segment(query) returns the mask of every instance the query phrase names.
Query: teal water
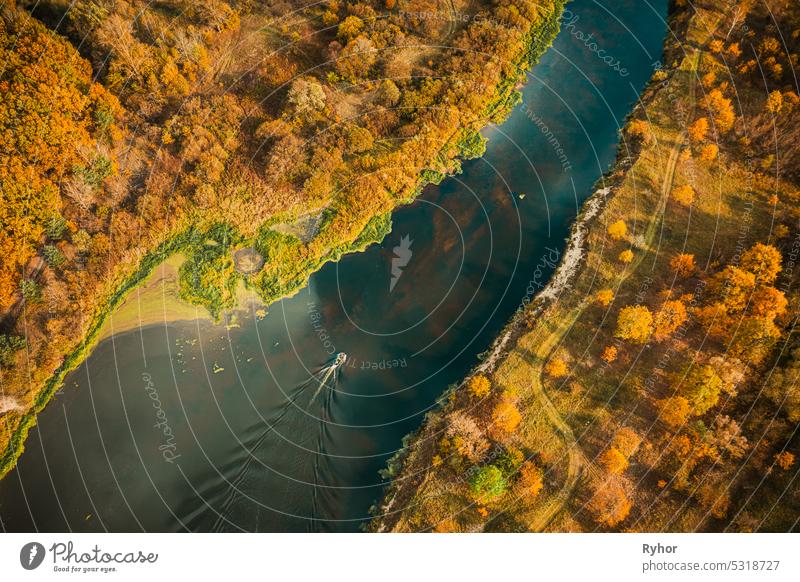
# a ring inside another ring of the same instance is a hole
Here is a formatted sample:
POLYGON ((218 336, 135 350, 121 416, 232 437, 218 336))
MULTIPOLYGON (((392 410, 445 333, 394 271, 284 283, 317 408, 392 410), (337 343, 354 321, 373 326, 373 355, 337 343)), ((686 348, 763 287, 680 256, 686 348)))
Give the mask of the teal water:
POLYGON ((0 525, 4 531, 357 531, 386 485, 378 473, 445 390, 464 376, 527 295, 547 282, 581 204, 616 157, 620 127, 661 57, 667 0, 579 0, 572 3, 557 42, 528 77, 522 104, 502 126, 487 129, 489 144, 485 157, 464 164, 464 172, 426 190, 417 202, 394 213, 392 232, 384 242, 316 272, 302 293, 273 305, 262 321, 252 313, 241 315, 239 329, 197 322, 147 327, 106 339, 77 371, 71 374, 30 435, 17 468, 0 483, 0 525), (349 355, 346 365, 320 389, 321 372, 339 351, 349 355))

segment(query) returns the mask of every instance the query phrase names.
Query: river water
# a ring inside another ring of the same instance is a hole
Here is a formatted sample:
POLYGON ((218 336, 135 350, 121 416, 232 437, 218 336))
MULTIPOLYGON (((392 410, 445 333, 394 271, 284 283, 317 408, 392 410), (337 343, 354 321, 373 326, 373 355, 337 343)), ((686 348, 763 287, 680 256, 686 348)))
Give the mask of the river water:
POLYGON ((382 243, 323 268, 298 295, 272 305, 267 316, 259 319, 253 309, 239 316, 240 328, 199 321, 146 327, 105 339, 51 402, 31 432, 17 468, 0 483, 0 526, 6 531, 357 531, 386 485, 378 473, 445 390, 464 376, 527 295, 546 283, 563 249, 569 226, 594 185, 614 160, 620 127, 662 54, 667 0, 577 0, 569 5, 559 37, 529 77, 522 104, 504 125, 485 130, 490 142, 485 157, 464 164, 464 172, 426 190, 417 202, 394 213, 392 233, 382 243), (346 365, 322 385, 323 369, 340 351, 349 355, 346 365))

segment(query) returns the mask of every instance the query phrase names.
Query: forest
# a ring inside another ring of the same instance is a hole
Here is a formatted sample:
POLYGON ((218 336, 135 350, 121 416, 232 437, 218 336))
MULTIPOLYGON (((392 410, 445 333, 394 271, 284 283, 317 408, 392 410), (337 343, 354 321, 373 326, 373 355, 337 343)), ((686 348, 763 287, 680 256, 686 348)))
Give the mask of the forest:
POLYGON ((109 312, 161 262, 178 252, 187 258, 180 269, 181 296, 217 316, 234 305, 237 288, 244 284, 268 303, 299 289, 315 268, 385 236, 391 210, 414 199, 425 184, 459 170, 460 161, 483 153, 482 126, 503 119, 518 101, 517 82, 555 36, 563 0, 453 1, 462 19, 425 19, 434 7, 426 0, 303 3, 292 1, 211 0, 199 3, 182 0, 10 0, 0 6, 0 130, 4 147, 0 159, 0 476, 10 471, 21 452, 26 434, 63 379, 89 353, 109 312), (241 270, 234 259, 241 249, 255 249, 264 259, 255 272, 241 270))

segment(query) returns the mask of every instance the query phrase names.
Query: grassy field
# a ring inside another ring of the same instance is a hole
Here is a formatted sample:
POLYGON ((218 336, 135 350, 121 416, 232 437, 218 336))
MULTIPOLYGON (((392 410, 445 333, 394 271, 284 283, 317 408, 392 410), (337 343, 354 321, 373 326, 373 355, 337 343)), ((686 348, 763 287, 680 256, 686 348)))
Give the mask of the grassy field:
POLYGON ((156 267, 143 283, 127 295, 118 308, 111 313, 101 329, 98 340, 102 340, 116 333, 120 333, 148 325, 155 325, 184 320, 207 319, 211 317, 206 309, 189 303, 181 299, 178 280, 180 267, 184 260, 183 256, 179 254, 171 257, 156 267))

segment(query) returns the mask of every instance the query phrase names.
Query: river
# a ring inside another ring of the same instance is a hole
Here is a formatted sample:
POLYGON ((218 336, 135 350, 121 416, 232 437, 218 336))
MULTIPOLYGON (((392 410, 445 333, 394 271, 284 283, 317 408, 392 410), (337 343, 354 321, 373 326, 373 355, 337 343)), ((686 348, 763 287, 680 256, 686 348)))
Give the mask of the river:
POLYGON ((378 473, 447 387, 469 372, 526 295, 547 283, 580 206, 615 159, 621 125, 662 55, 667 0, 578 0, 569 4, 560 35, 527 80, 522 104, 503 125, 485 130, 489 143, 485 157, 464 164, 463 173, 427 188, 415 203, 394 212, 392 232, 379 244, 320 269, 298 295, 272 305, 264 318, 253 309, 239 315, 239 327, 218 325, 202 320, 144 327, 105 339, 63 385, 32 430, 17 468, 0 482, 0 526, 7 531, 357 531, 386 486, 378 473), (326 384, 320 384, 322 371, 340 351, 348 355, 347 363, 326 384))

